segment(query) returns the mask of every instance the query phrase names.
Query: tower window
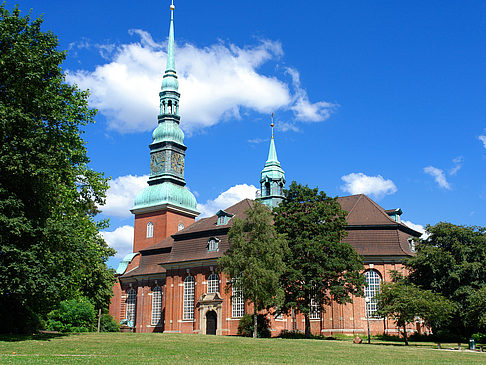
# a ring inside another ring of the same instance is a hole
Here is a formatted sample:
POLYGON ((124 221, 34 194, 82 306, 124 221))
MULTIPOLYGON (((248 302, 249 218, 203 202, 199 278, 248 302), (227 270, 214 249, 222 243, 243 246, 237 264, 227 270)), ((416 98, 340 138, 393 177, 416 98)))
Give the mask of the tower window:
POLYGON ((170 99, 168 102, 168 114, 172 114, 172 102, 170 99))
POLYGON ((147 224, 147 228, 146 237, 149 238, 153 237, 153 224, 154 223, 150 222, 147 224))
POLYGON ((265 195, 267 196, 271 195, 270 183, 268 182, 266 182, 265 185, 265 195))
POLYGON ((153 289, 152 294, 152 308, 151 325, 152 325, 156 326, 161 324, 161 320, 162 298, 162 290, 160 286, 157 286, 153 289))
POLYGON ((213 273, 208 277, 207 286, 207 293, 214 293, 219 292, 219 277, 217 274, 213 273))
POLYGON ((183 307, 183 320, 194 320, 194 314, 195 292, 195 280, 193 276, 189 276, 185 278, 184 283, 183 307))
POLYGON ((310 304, 310 314, 309 318, 312 319, 320 319, 320 312, 319 303, 313 298, 312 297, 310 304))

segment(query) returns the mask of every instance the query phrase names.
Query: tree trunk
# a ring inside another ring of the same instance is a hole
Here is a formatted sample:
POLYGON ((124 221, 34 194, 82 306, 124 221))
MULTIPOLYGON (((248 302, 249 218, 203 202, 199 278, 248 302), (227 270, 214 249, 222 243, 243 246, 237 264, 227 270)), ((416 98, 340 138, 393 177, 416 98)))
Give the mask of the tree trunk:
POLYGON ((311 336, 311 330, 310 323, 309 314, 304 314, 305 320, 305 338, 310 338, 311 336))
POLYGON ((258 318, 256 307, 255 305, 254 313, 253 318, 254 316, 254 323, 253 338, 257 338, 257 320, 258 318))
POLYGON ((406 347, 407 346, 409 345, 408 342, 407 334, 406 325, 404 325, 403 328, 404 331, 403 334, 405 342, 406 347))

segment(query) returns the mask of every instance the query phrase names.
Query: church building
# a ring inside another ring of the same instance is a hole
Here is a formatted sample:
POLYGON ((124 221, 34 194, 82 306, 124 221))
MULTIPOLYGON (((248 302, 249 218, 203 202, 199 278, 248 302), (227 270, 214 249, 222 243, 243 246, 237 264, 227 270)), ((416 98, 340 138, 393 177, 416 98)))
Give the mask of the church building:
MULTIPOLYGON (((253 307, 244 299, 244 293, 236 291, 226 292, 224 287, 230 279, 217 271, 217 261, 229 247, 228 232, 235 217, 244 218, 246 210, 252 206, 253 200, 246 199, 207 218, 195 220, 198 215, 196 197, 185 187, 184 166, 186 149, 183 132, 180 127, 178 80, 175 67, 174 40, 174 7, 172 4, 166 68, 160 92, 160 112, 157 125, 152 135, 153 141, 150 145, 150 174, 147 187, 136 195, 132 212, 135 217, 133 253, 126 256, 119 266, 109 313, 123 325, 123 329, 138 332, 192 333, 223 335, 236 335, 240 318, 246 313, 253 313, 253 307)), ((368 320, 372 333, 398 334, 393 321, 376 317, 376 302, 373 298, 383 281, 390 281, 390 270, 403 271, 402 260, 414 254, 414 240, 421 234, 400 222, 401 209, 385 210, 364 194, 337 198, 343 209, 348 212, 346 219, 348 235, 345 239, 364 259, 365 268, 363 274, 366 279, 365 297, 354 297, 351 304, 333 304, 321 311, 317 307, 311 311, 311 329, 314 334, 330 335, 339 333, 366 334, 368 320)), ((270 207, 276 207, 284 198, 285 174, 278 159, 272 124, 272 134, 268 156, 261 174, 258 200, 270 207)), ((304 330, 304 317, 299 314, 286 316, 276 313, 268 313, 272 334, 276 336, 283 330, 304 330)))

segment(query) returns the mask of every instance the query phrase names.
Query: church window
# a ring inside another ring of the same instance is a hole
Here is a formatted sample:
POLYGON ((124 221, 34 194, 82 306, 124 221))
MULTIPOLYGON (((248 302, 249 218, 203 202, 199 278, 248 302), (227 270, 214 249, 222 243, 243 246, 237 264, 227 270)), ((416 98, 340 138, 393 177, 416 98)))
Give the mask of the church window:
POLYGON ((365 303, 366 316, 371 318, 376 317, 377 305, 377 301, 375 297, 379 292, 380 288, 380 277, 379 273, 375 270, 370 270, 365 272, 365 278, 366 282, 365 291, 365 298, 369 298, 369 301, 365 303))
POLYGON ((193 276, 189 276, 185 278, 184 283, 183 307, 183 320, 194 320, 194 314, 195 292, 195 280, 193 276))
POLYGON ((219 247, 219 240, 216 238, 210 238, 208 242, 208 252, 211 252, 218 251, 219 247))
POLYGON ((161 324, 162 299, 162 290, 160 286, 157 286, 153 289, 152 294, 152 308, 151 325, 156 326, 161 324))
POLYGON ((150 221, 147 225, 147 230, 146 237, 149 238, 153 237, 153 223, 151 222, 150 221))
POLYGON ((127 293, 126 306, 126 317, 129 326, 135 326, 136 310, 137 294, 135 290, 132 288, 130 288, 127 293))
POLYGON ((210 275, 209 276, 207 282, 207 293, 215 293, 219 292, 219 277, 217 274, 213 273, 210 275))
POLYGON ((318 301, 313 298, 312 297, 310 304, 310 313, 309 318, 314 320, 319 319, 320 319, 320 310, 318 301))
POLYGON ((244 301, 243 290, 242 292, 241 288, 236 288, 233 284, 232 289, 232 317, 237 318, 241 317, 245 314, 244 301))

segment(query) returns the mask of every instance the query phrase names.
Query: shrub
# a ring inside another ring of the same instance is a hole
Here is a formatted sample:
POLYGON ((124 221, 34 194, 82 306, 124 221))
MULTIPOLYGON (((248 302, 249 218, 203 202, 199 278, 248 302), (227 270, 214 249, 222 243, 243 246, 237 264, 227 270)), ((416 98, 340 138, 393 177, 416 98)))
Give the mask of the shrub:
POLYGON ((59 305, 58 309, 51 311, 48 315, 47 329, 50 330, 62 332, 86 332, 93 331, 96 317, 94 306, 86 300, 80 299, 82 300, 72 300, 62 301, 59 305))
MULTIPOLYGON (((239 321, 238 331, 238 335, 247 337, 251 337, 253 334, 254 325, 253 327, 253 315, 245 314, 239 321)), ((270 330, 269 331, 270 322, 268 318, 262 314, 258 314, 257 319, 257 337, 262 338, 266 338, 271 337, 270 330)))
MULTIPOLYGON (((282 330, 279 336, 278 335, 279 338, 292 339, 306 339, 305 334, 304 332, 296 330, 295 331, 289 330, 282 330)), ((322 335, 315 335, 311 334, 311 339, 328 340, 335 340, 339 338, 332 336, 327 337, 322 335)))
POLYGON ((120 326, 117 322, 111 315, 107 314, 103 314, 101 315, 100 324, 100 331, 103 332, 119 332, 120 328, 120 326))
POLYGON ((486 344, 486 333, 476 333, 472 335, 472 337, 475 341, 476 343, 485 344, 486 344))

